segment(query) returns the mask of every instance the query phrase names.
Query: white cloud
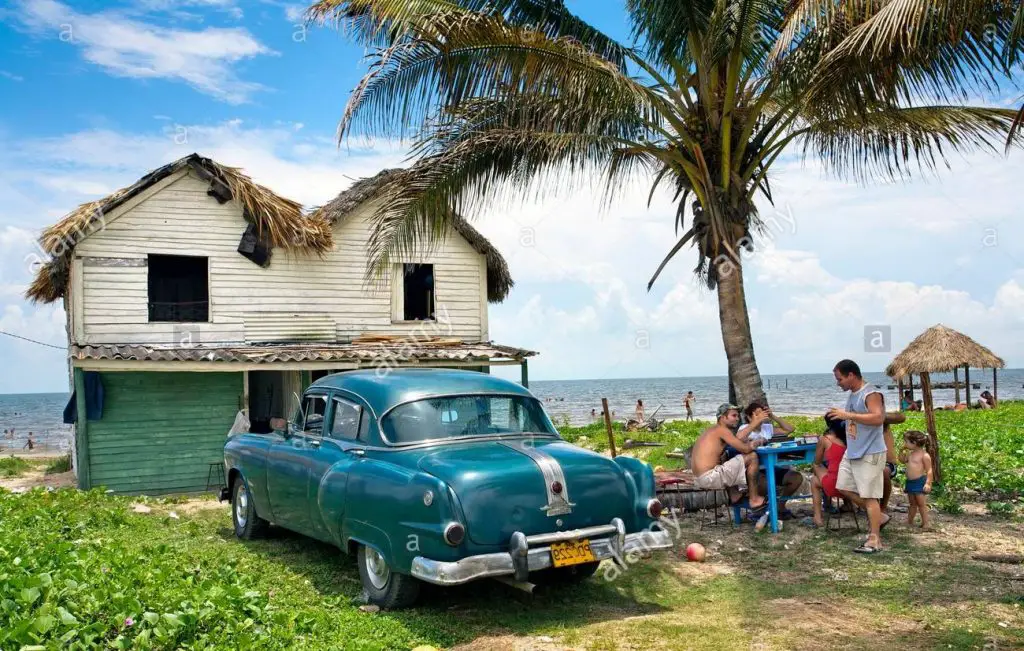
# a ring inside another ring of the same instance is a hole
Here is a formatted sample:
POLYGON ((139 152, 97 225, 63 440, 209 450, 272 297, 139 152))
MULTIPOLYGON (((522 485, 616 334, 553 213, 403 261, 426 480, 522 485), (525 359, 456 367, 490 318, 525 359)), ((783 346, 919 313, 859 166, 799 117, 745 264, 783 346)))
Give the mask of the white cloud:
POLYGON ((303 22, 307 6, 302 4, 289 4, 284 7, 286 19, 293 23, 299 23, 303 22))
POLYGON ((24 81, 24 77, 10 72, 5 70, 0 70, 0 76, 12 81, 16 82, 20 82, 24 81))
MULTIPOLYGON (((200 30, 190 30, 162 28, 110 12, 83 14, 55 0, 21 0, 18 12, 11 12, 24 26, 41 33, 49 33, 70 45, 82 48, 83 58, 117 76, 147 79, 167 79, 184 81, 201 92, 231 103, 245 102, 255 92, 262 89, 262 85, 238 79, 233 66, 244 60, 258 56, 275 54, 243 28, 207 28, 200 30)), ((214 2, 204 2, 200 4, 222 4, 214 2)))

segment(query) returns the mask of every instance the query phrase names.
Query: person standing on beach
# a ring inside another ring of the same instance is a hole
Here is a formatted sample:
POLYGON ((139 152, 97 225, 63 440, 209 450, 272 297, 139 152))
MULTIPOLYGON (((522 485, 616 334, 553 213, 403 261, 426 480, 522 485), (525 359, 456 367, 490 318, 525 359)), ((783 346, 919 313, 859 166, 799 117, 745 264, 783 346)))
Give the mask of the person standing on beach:
POLYGON ((844 420, 847 425, 847 451, 840 464, 836 487, 846 498, 867 511, 870 532, 865 542, 853 550, 858 553, 871 554, 882 551, 880 530, 889 523, 890 517, 881 511, 880 502, 884 494, 884 479, 887 448, 883 433, 885 417, 884 395, 863 379, 859 366, 853 360, 843 359, 832 370, 838 386, 849 393, 845 409, 830 408, 827 413, 828 418, 844 420))
POLYGON ((693 404, 695 401, 695 397, 692 390, 687 392, 687 393, 683 401, 686 412, 686 420, 689 421, 693 420, 693 404))
POLYGON ((24 447, 31 451, 34 449, 35 443, 33 439, 33 433, 29 432, 26 443, 24 447))
POLYGON ((636 404, 635 411, 635 418, 641 426, 642 425, 647 422, 646 421, 642 399, 638 399, 636 404))

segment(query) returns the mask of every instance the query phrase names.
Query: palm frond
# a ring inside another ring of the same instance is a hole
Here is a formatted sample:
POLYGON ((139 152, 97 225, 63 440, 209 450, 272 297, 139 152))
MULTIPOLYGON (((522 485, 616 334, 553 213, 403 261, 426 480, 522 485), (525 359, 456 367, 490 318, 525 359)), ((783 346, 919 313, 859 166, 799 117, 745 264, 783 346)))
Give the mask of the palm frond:
POLYGON ((541 93, 575 99, 586 104, 592 104, 604 97, 632 96, 635 102, 650 92, 625 74, 613 63, 588 50, 569 37, 551 38, 539 31, 509 25, 500 18, 474 14, 437 14, 422 17, 413 36, 375 54, 370 70, 353 93, 339 128, 340 137, 355 130, 371 135, 406 136, 410 128, 423 123, 426 117, 446 108, 462 104, 472 97, 490 97, 512 102, 519 93, 541 93))
POLYGON ((1010 3, 999 0, 891 0, 872 4, 866 14, 854 16, 856 22, 842 41, 828 51, 817 65, 810 97, 816 101, 844 104, 866 98, 886 102, 916 103, 923 97, 946 101, 954 99, 965 100, 972 94, 993 91, 1009 74, 1003 51, 1009 41, 1014 13, 1010 3))
POLYGON ((953 152, 964 154, 979 150, 995 151, 1011 129, 1016 113, 1007 109, 948 106, 928 106, 874 111, 864 115, 817 123, 803 129, 804 153, 815 153, 832 172, 862 181, 880 178, 898 179, 910 176, 914 168, 921 173, 931 172, 940 164, 948 165, 948 155, 953 152))
POLYGON ((453 214, 472 215, 489 204, 539 196, 545 190, 554 188, 561 192, 568 192, 594 183, 595 173, 607 169, 612 158, 622 146, 620 139, 603 135, 557 133, 495 128, 476 135, 466 135, 440 153, 423 156, 391 181, 381 196, 369 242, 368 276, 379 279, 396 255, 412 255, 419 245, 430 249, 444 237, 453 214))

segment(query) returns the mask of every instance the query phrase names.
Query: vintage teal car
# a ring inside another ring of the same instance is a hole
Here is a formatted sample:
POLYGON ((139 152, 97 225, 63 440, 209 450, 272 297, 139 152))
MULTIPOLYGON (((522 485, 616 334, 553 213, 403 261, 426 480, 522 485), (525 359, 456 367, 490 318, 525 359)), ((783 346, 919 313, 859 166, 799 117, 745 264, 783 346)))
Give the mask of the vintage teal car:
POLYGON ((593 574, 603 558, 623 563, 643 552, 671 547, 670 535, 657 524, 663 506, 656 500, 653 473, 648 465, 630 457, 607 458, 562 440, 539 402, 525 387, 473 371, 427 370, 349 371, 320 379, 305 391, 299 411, 284 433, 235 435, 224 447, 227 486, 222 496, 231 500, 235 534, 247 540, 272 523, 329 543, 357 556, 359 573, 370 602, 386 608, 403 607, 415 601, 421 581, 446 586, 489 577, 536 583, 580 580, 593 574))

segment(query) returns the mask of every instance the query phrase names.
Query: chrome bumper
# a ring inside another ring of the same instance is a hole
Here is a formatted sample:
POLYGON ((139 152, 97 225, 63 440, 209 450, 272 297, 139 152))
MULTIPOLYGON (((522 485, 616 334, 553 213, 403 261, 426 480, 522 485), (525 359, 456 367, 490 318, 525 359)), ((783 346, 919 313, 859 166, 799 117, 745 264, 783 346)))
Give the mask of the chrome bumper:
POLYGON ((622 565, 627 554, 631 552, 643 552, 668 549, 672 547, 671 537, 667 531, 652 531, 646 529, 636 533, 626 534, 622 519, 614 518, 612 524, 569 531, 527 536, 520 532, 513 533, 508 552, 482 554, 450 562, 432 560, 421 556, 413 559, 411 570, 412 575, 426 582, 444 586, 457 585, 481 578, 512 575, 518 581, 526 581, 530 572, 552 567, 551 543, 589 538, 591 549, 597 560, 614 559, 622 565), (602 539, 595 536, 609 536, 602 539))

